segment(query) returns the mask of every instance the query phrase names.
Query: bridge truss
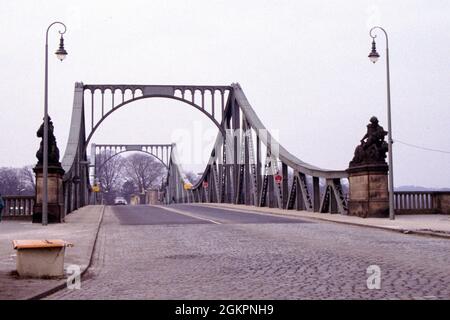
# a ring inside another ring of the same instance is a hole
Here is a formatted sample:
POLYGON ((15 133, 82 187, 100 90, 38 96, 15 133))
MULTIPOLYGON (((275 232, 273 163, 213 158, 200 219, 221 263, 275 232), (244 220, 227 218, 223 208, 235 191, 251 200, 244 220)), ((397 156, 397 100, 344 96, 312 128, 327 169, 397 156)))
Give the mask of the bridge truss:
MULTIPOLYGON (((86 85, 76 82, 75 89, 71 128, 67 147, 62 162, 65 171, 64 182, 66 213, 89 203, 89 173, 86 149, 94 133, 103 121, 114 111, 134 101, 149 98, 165 98, 177 100, 197 109, 209 118, 218 128, 218 134, 207 165, 201 177, 193 186, 188 188, 180 164, 175 147, 171 145, 167 160, 168 173, 164 189, 166 203, 205 202, 230 203, 313 211, 318 212, 337 212, 344 214, 348 211, 344 183, 348 176, 345 171, 323 169, 304 162, 293 155, 278 143, 262 123, 251 106, 239 84, 233 84, 229 86, 153 85, 86 85)), ((117 145, 117 150, 126 149, 126 145, 117 145)))

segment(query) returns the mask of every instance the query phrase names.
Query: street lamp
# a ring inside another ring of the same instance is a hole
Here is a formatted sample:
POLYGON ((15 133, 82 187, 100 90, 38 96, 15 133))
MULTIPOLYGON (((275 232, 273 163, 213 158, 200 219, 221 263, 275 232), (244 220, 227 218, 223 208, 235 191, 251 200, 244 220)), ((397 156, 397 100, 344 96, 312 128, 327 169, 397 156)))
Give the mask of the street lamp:
POLYGON ((372 50, 368 56, 370 60, 374 63, 376 63, 380 56, 376 49, 376 44, 375 40, 376 36, 372 33, 377 29, 381 30, 384 33, 386 41, 386 63, 387 85, 387 109, 388 131, 388 156, 389 172, 388 170, 389 178, 389 218, 393 220, 395 219, 394 204, 394 190, 393 167, 393 163, 392 146, 393 142, 392 137, 391 114, 390 80, 389 55, 388 35, 386 31, 382 27, 376 26, 371 29, 370 30, 369 34, 372 39, 372 50))
POLYGON ((67 56, 67 52, 64 48, 64 42, 63 35, 66 31, 66 27, 64 23, 56 21, 49 25, 46 31, 45 56, 45 69, 44 108, 44 134, 43 138, 44 142, 43 155, 43 186, 42 209, 42 225, 48 225, 48 158, 48 35, 50 28, 54 25, 58 24, 65 28, 63 31, 58 31, 61 36, 60 41, 59 49, 55 53, 58 59, 62 61, 67 56))

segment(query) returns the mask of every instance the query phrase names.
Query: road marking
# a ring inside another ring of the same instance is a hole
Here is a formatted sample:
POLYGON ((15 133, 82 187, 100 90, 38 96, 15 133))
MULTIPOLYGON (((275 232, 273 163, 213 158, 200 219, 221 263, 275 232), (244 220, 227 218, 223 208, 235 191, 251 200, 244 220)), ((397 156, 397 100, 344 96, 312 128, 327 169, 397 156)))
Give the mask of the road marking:
POLYGON ((204 207, 223 210, 240 213, 249 214, 259 215, 269 217, 277 217, 294 220, 298 220, 303 221, 312 222, 313 219, 308 217, 303 217, 286 214, 278 213, 262 212, 258 212, 251 209, 239 208, 234 208, 219 206, 215 206, 214 204, 206 203, 193 203, 189 205, 193 205, 192 206, 204 207))
POLYGON ((199 217, 195 215, 193 215, 184 211, 179 210, 167 207, 167 206, 152 205, 150 206, 155 207, 163 209, 169 211, 186 216, 193 218, 202 220, 210 222, 216 224, 222 224, 222 223, 217 221, 205 218, 199 217))

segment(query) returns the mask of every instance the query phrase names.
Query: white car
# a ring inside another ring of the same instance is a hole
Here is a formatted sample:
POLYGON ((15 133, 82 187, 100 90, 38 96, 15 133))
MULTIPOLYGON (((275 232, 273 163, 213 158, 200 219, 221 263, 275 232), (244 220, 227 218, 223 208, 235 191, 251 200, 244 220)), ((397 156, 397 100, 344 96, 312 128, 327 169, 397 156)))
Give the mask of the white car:
POLYGON ((127 201, 122 197, 116 197, 114 201, 114 204, 117 205, 127 205, 127 201))

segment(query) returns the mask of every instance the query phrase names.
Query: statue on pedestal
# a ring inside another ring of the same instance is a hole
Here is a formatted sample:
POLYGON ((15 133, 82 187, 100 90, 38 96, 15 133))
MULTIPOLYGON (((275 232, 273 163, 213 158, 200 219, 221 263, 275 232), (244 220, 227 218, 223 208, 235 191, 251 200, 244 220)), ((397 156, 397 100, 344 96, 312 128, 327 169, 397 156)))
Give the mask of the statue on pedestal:
MULTIPOLYGON (((59 151, 54 133, 54 126, 49 116, 48 121, 48 157, 47 180, 47 192, 48 223, 58 223, 64 221, 64 207, 63 184, 63 179, 64 171, 59 160, 59 151)), ((37 132, 37 137, 41 138, 40 147, 36 154, 38 162, 34 170, 36 177, 36 197, 34 205, 32 221, 34 223, 42 223, 43 184, 44 174, 43 170, 44 146, 44 124, 42 124, 37 132)))
MULTIPOLYGON (((56 139, 54 135, 54 127, 50 117, 48 117, 48 162, 49 166, 61 166, 59 159, 59 150, 57 146, 56 139)), ((38 161, 37 167, 43 166, 44 146, 44 122, 40 127, 37 132, 37 137, 42 138, 40 143, 40 147, 36 154, 38 161)))
POLYGON ((387 134, 383 127, 378 124, 378 119, 374 116, 370 118, 370 122, 367 126, 367 132, 361 140, 361 144, 356 147, 353 159, 352 160, 349 165, 350 168, 357 166, 371 164, 386 164, 386 154, 388 150, 388 144, 384 139, 387 134))
POLYGON ((349 210, 348 214, 354 216, 365 217, 387 217, 389 213, 388 190, 388 178, 387 174, 389 169, 386 160, 386 154, 388 151, 388 145, 385 139, 387 132, 379 125, 377 117, 372 117, 367 127, 367 132, 360 141, 360 145, 356 147, 353 158, 349 165, 347 171, 349 175, 349 199, 348 206, 349 210))

